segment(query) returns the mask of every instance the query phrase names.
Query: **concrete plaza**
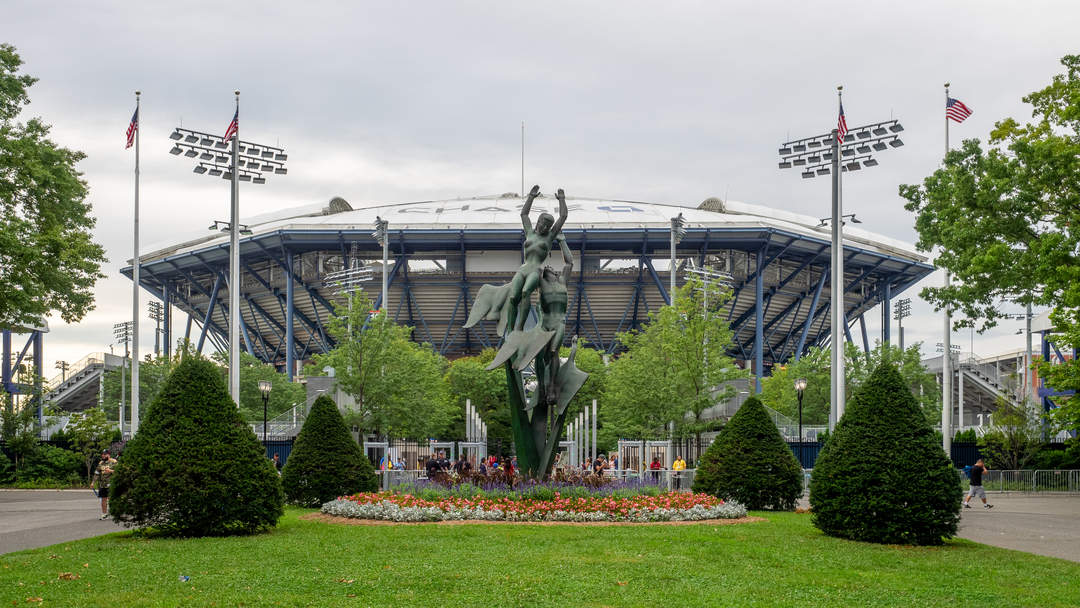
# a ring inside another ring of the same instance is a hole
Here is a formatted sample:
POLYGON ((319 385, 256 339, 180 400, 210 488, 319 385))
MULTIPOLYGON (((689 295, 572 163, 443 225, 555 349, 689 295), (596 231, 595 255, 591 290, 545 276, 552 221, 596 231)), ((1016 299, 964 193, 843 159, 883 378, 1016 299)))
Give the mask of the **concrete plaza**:
POLYGON ((125 529, 109 520, 99 520, 100 502, 90 490, 0 490, 0 554, 43 546, 100 535, 125 529))

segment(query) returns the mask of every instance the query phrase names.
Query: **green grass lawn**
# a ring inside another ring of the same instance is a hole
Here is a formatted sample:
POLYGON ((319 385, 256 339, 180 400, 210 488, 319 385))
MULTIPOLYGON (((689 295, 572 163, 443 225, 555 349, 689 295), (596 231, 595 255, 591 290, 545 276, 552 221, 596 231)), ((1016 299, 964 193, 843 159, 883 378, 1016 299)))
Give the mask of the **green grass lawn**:
POLYGON ((174 606, 698 606, 872 605, 893 606, 1065 606, 1080 603, 1080 564, 956 540, 942 547, 924 548, 870 545, 825 537, 811 525, 809 515, 761 513, 768 522, 722 526, 708 524, 593 527, 524 525, 455 525, 343 526, 298 520, 305 510, 290 509, 275 531, 260 536, 183 540, 138 538, 127 532, 0 556, 0 606, 29 605, 87 607, 174 606), (63 571, 79 576, 73 581, 58 578, 63 571), (27 598, 43 597, 41 604, 27 604, 27 598))

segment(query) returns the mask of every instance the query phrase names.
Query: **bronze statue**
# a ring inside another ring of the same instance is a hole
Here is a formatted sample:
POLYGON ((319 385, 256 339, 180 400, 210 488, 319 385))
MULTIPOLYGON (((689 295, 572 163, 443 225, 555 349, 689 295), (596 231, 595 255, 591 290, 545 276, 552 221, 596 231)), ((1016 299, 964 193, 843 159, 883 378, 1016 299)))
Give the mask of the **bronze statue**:
POLYGON ((520 469, 531 477, 544 477, 549 473, 557 447, 568 404, 589 376, 575 367, 577 336, 574 337, 570 354, 566 362, 560 361, 559 350, 563 342, 568 301, 567 285, 575 261, 561 231, 568 214, 563 189, 558 189, 556 196, 559 202, 559 220, 547 213, 540 214, 534 231, 529 215, 533 202, 540 194, 539 186, 533 186, 521 211, 522 224, 525 232, 524 261, 510 283, 501 286, 483 285, 477 295, 464 328, 472 327, 481 320, 498 320, 497 331, 504 336, 504 342, 488 369, 502 365, 506 368, 514 433, 520 469), (539 290, 539 312, 537 324, 527 332, 524 328, 532 302, 531 295, 539 290), (545 264, 555 242, 559 244, 564 262, 561 274, 545 264), (530 398, 526 398, 522 374, 531 364, 538 385, 530 398))

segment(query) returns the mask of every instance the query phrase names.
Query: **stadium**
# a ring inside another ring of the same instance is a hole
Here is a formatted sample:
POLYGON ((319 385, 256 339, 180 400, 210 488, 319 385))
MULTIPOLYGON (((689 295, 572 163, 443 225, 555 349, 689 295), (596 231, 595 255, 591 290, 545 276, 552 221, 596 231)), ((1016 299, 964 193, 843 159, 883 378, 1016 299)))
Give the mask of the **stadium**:
MULTIPOLYGON (((395 321, 414 327, 413 338, 450 357, 471 354, 498 343, 493 322, 461 328, 481 284, 508 282, 522 260, 521 197, 510 194, 403 203, 373 203, 355 207, 340 198, 242 220, 240 301, 241 349, 296 376, 300 362, 335 346, 325 327, 341 295, 325 278, 333 272, 362 265, 375 270, 365 289, 395 321), (388 291, 384 303, 380 290, 382 247, 371 234, 377 218, 388 222, 389 242, 388 291)), ((678 283, 683 284, 686 269, 707 267, 726 274, 734 294, 724 310, 736 336, 731 355, 761 378, 771 367, 812 346, 828 343, 830 332, 830 228, 814 218, 760 206, 711 198, 694 205, 567 197, 569 217, 563 231, 576 260, 570 282, 566 337, 581 336, 593 347, 615 351, 617 333, 639 327, 652 311, 668 302, 672 218, 682 213, 685 231, 675 250, 678 283)), ((140 283, 149 293, 186 314, 183 329, 168 314, 165 320, 166 345, 182 334, 201 350, 208 345, 227 351, 228 288, 228 235, 215 231, 148 248, 141 258, 140 283)), ((889 302, 934 269, 911 245, 848 225, 844 232, 844 309, 848 341, 856 324, 860 324, 862 346, 870 348, 863 316, 880 303, 883 318, 889 319, 889 302)), ((555 213, 555 199, 550 194, 537 199, 531 214, 555 213)), ((561 254, 554 252, 551 266, 562 269, 561 254)), ((883 323, 883 339, 888 340, 888 323, 883 323)), ((131 278, 131 266, 121 270, 131 278)))

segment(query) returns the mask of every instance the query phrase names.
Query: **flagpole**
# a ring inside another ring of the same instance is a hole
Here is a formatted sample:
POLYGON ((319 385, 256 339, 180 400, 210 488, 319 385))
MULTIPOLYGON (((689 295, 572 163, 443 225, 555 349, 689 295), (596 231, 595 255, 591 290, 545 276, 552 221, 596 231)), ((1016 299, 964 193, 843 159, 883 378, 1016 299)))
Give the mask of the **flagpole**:
POLYGON ((132 300, 133 304, 132 315, 132 362, 131 385, 131 435, 135 436, 139 425, 139 301, 140 275, 139 226, 139 190, 140 168, 139 164, 141 131, 140 101, 141 91, 135 91, 136 99, 135 160, 134 222, 133 235, 134 252, 133 257, 133 291, 132 300))
MULTIPOLYGON (((239 382, 239 341, 240 337, 239 324, 240 307, 239 300, 241 286, 239 279, 239 209, 238 195, 239 173, 238 156, 239 126, 238 113, 240 92, 236 89, 236 128, 233 136, 232 155, 230 242, 229 289, 229 377, 230 395, 239 408, 240 397, 239 382)), ((294 373, 289 369, 289 378, 294 373)))
MULTIPOLYGON (((832 199, 831 288, 831 352, 832 384, 829 426, 831 431, 844 413, 845 391, 845 365, 842 326, 844 322, 844 283, 842 231, 842 149, 838 124, 833 137, 833 171, 834 175, 832 199)), ((838 86, 838 117, 842 107, 842 86, 838 86)))
MULTIPOLYGON (((942 445, 946 455, 951 455, 952 387, 951 342, 951 309, 946 305, 944 312, 942 374, 942 417, 941 421, 942 435, 942 445)), ((949 119, 946 111, 945 120, 945 156, 949 151, 949 119)), ((949 270, 945 268, 944 283, 944 288, 949 289, 951 278, 949 270)), ((946 107, 948 107, 949 91, 949 82, 944 84, 946 107)))

